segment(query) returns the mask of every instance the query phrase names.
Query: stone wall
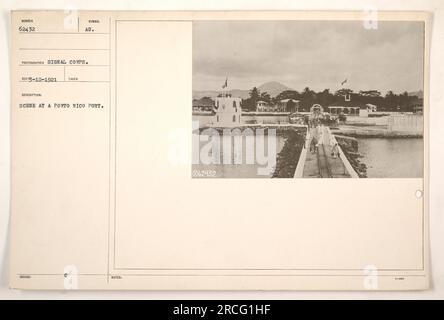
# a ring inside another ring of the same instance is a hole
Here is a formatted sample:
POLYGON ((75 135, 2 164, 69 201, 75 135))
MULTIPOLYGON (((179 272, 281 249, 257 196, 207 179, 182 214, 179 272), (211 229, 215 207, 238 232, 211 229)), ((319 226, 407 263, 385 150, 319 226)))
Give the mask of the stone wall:
POLYGON ((388 120, 388 130, 391 131, 403 132, 412 133, 418 134, 423 132, 423 116, 414 114, 400 114, 398 115, 391 115, 388 120))

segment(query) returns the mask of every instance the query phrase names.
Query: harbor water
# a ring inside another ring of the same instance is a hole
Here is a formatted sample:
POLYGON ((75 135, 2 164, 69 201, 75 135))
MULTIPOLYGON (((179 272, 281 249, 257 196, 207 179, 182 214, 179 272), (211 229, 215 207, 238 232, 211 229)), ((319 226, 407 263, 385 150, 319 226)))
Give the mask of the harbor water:
POLYGON ((360 159, 367 167, 367 178, 419 178, 423 177, 423 150, 424 146, 422 138, 401 138, 397 139, 377 138, 358 138, 358 145, 359 153, 364 157, 360 159))

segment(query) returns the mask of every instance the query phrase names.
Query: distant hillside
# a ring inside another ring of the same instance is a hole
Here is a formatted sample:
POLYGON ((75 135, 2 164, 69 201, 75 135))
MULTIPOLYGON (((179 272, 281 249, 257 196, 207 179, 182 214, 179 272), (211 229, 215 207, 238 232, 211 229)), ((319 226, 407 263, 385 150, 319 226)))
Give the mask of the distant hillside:
POLYGON ((414 92, 409 92, 408 95, 411 96, 416 96, 421 99, 423 99, 423 91, 421 90, 414 92))
MULTIPOLYGON (((267 92, 272 97, 276 96, 280 93, 287 90, 292 90, 292 89, 276 81, 271 81, 273 82, 268 82, 261 85, 257 87, 261 92, 267 92)), ((218 96, 222 91, 211 90, 209 91, 193 91, 193 99, 200 99, 204 97, 209 97, 214 98, 218 96)), ((249 96, 249 90, 232 89, 227 92, 235 97, 239 97, 246 100, 249 96)))
POLYGON ((274 81, 271 82, 268 82, 258 87, 258 88, 260 91, 261 92, 267 92, 272 97, 274 97, 280 94, 281 92, 289 90, 294 90, 278 82, 274 81))

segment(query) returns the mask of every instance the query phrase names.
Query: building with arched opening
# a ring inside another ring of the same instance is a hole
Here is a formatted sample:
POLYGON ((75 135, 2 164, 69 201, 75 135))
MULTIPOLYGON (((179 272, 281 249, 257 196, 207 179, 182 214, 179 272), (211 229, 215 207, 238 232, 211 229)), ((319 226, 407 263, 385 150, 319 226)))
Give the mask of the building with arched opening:
POLYGON ((299 112, 300 102, 299 100, 291 99, 283 99, 278 102, 278 111, 282 112, 286 112, 295 113, 299 112))
POLYGON ((350 115, 354 115, 358 116, 360 112, 360 107, 344 106, 328 106, 328 110, 330 114, 335 115, 343 114, 350 115))
POLYGON ((318 115, 322 114, 324 111, 323 107, 319 104, 314 104, 310 109, 310 113, 318 115))

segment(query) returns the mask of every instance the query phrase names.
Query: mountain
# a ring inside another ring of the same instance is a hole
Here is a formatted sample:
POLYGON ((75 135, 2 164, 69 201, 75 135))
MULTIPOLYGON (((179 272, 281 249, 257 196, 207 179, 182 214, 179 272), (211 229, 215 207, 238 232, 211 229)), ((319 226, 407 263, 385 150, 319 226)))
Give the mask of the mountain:
MULTIPOLYGON (((271 81, 273 82, 268 82, 261 85, 257 87, 261 92, 267 92, 271 97, 275 97, 280 93, 287 90, 292 90, 292 89, 276 81, 271 81)), ((200 99, 204 97, 209 97, 214 98, 218 96, 222 91, 211 90, 209 91, 193 91, 193 99, 200 99)), ((249 96, 249 90, 232 89, 226 92, 230 94, 234 97, 239 97, 246 100, 249 96)))
POLYGON ((408 95, 411 96, 416 96, 420 99, 423 99, 423 91, 421 90, 414 92, 409 92, 408 95))
POLYGON ((262 94, 262 92, 267 92, 271 97, 275 97, 276 96, 282 92, 288 90, 294 90, 278 82, 275 81, 269 82, 265 83, 258 87, 258 88, 262 94))

